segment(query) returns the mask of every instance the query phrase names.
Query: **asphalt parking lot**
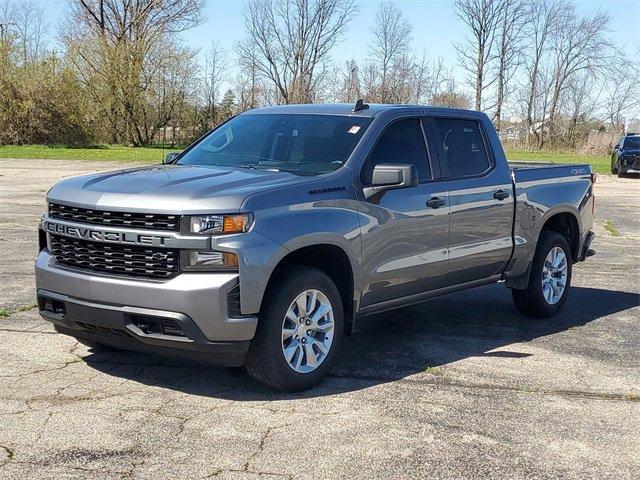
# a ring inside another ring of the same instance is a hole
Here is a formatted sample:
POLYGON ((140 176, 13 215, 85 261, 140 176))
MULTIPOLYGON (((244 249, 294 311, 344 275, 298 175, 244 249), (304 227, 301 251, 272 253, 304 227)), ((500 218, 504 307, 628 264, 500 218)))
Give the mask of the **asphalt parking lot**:
POLYGON ((56 180, 85 172, 117 168, 119 164, 32 160, 0 160, 0 344, 0 478, 350 478, 456 478, 499 477, 636 478, 640 469, 640 371, 637 356, 640 345, 640 214, 640 180, 600 176, 597 185, 596 256, 576 267, 568 304, 560 316, 547 322, 528 319, 517 313, 508 291, 501 284, 469 291, 371 318, 361 324, 359 335, 347 338, 342 355, 328 380, 312 391, 301 394, 277 394, 255 385, 242 370, 217 369, 148 355, 113 351, 92 351, 71 338, 57 334, 34 310, 33 260, 36 252, 36 226, 44 206, 44 193, 56 180))

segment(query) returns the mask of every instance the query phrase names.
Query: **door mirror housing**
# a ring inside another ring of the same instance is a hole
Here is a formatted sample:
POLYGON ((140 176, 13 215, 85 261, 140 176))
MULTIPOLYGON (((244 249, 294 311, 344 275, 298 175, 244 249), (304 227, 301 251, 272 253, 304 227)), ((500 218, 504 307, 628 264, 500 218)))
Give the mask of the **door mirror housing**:
POLYGON ((370 184, 364 190, 365 197, 368 199, 381 192, 389 190, 413 187, 418 186, 418 173, 415 165, 403 164, 379 164, 374 167, 371 178, 370 184))
POLYGON ((178 152, 169 152, 166 156, 164 163, 171 163, 178 157, 180 153, 178 152))

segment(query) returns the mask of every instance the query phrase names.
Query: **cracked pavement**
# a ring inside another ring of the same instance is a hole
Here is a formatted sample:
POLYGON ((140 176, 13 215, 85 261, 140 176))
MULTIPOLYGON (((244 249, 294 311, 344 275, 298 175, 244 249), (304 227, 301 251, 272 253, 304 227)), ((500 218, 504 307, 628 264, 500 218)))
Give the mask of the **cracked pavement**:
POLYGON ((36 225, 44 207, 44 193, 57 179, 92 171, 118 168, 124 164, 70 161, 0 160, 0 305, 9 316, 0 317, 0 479, 74 478, 125 479, 162 478, 301 478, 467 478, 488 477, 636 478, 640 463, 640 379, 637 355, 640 344, 640 252, 637 247, 640 236, 640 180, 600 176, 596 185, 596 256, 574 268, 574 286, 562 315, 547 321, 529 320, 516 312, 508 291, 501 284, 472 290, 362 320, 358 335, 346 338, 344 349, 330 377, 317 388, 302 394, 276 394, 253 383, 241 369, 215 368, 149 355, 111 350, 93 350, 55 332, 34 310, 33 260, 37 249, 36 225), (610 219, 621 235, 613 236, 602 227, 610 219))

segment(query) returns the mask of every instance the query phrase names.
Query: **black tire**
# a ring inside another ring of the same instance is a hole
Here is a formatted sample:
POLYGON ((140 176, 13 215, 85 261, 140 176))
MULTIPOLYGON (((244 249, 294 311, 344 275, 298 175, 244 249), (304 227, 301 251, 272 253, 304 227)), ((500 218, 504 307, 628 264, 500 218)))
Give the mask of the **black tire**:
POLYGON ((340 348, 343 336, 344 322, 343 306, 339 292, 332 280, 320 270, 311 267, 295 266, 284 269, 274 279, 265 295, 265 303, 259 315, 257 330, 245 359, 245 366, 249 374, 257 381, 273 389, 292 392, 307 390, 318 384, 328 373, 340 348), (314 289, 323 293, 330 301, 334 317, 334 337, 330 348, 325 358, 316 369, 308 373, 299 373, 289 366, 282 350, 282 325, 287 310, 297 296, 308 289, 314 289))
POLYGON ((611 174, 615 175, 616 173, 617 175, 618 171, 617 165, 616 167, 614 163, 612 163, 611 168, 611 174))
POLYGON ((527 288, 523 290, 512 289, 512 296, 516 306, 520 312, 528 316, 542 318, 548 318, 556 315, 562 308, 566 302, 571 283, 572 271, 572 258, 570 249, 566 238, 557 232, 549 231, 543 231, 540 236, 537 249, 534 257, 530 273, 529 282, 527 288), (555 304, 551 304, 545 299, 541 282, 543 269, 545 260, 550 251, 555 247, 559 247, 563 250, 567 260, 567 274, 566 285, 559 301, 555 304))

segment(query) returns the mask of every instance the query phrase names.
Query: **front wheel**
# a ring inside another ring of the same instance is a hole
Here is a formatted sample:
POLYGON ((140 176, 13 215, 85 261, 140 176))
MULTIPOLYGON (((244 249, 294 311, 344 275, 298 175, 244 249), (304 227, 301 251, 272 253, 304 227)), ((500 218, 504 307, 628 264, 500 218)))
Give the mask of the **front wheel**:
POLYGON ((252 341, 245 362, 246 370, 256 380, 272 388, 287 391, 299 391, 308 389, 318 384, 330 370, 342 340, 344 320, 343 309, 340 295, 333 281, 321 271, 311 267, 289 267, 279 273, 266 294, 265 304, 260 313, 256 335, 252 341))
POLYGON ((512 289, 512 296, 516 306, 524 315, 543 318, 552 317, 560 311, 566 301, 571 281, 572 270, 571 253, 567 240, 557 232, 549 231, 543 231, 540 236, 538 246, 532 264, 528 286, 523 290, 512 289))

